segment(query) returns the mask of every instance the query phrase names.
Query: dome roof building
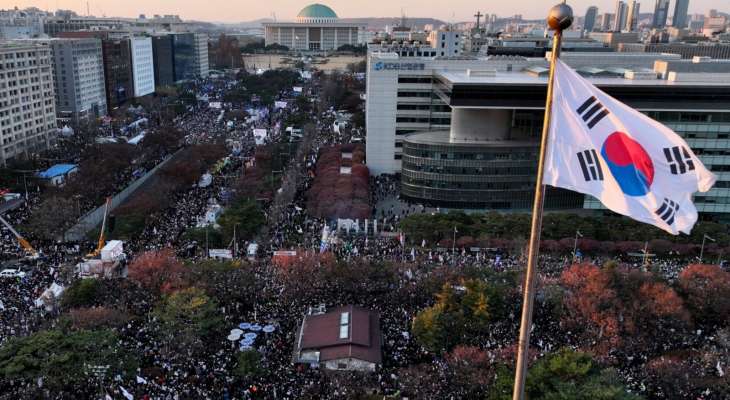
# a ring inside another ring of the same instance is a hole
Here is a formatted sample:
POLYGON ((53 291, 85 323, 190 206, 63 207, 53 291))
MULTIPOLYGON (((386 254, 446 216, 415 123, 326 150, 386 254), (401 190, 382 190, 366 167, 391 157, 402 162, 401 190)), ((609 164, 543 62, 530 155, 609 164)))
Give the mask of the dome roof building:
POLYGON ((277 44, 287 47, 291 50, 300 51, 331 51, 346 45, 355 46, 364 44, 366 39, 365 25, 360 23, 344 22, 340 20, 334 10, 328 6, 319 3, 315 3, 302 8, 293 22, 268 22, 263 24, 265 29, 265 42, 267 46, 277 44))
POLYGON ((328 6, 316 3, 305 7, 297 14, 297 22, 302 23, 318 23, 335 22, 338 18, 337 14, 328 6))

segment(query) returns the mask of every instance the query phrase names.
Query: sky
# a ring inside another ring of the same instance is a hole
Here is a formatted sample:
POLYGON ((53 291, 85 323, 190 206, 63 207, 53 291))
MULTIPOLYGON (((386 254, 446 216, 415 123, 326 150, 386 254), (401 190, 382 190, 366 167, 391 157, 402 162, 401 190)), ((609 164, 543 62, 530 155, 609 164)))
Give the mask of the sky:
MULTIPOLYGON (((274 12, 278 20, 289 20, 294 18, 299 10, 314 1, 286 0, 136 0, 88 0, 91 15, 102 16, 136 17, 140 14, 178 14, 181 18, 217 22, 238 22, 271 17, 274 12)), ((472 20, 476 11, 503 16, 522 14, 524 18, 543 18, 551 6, 559 0, 512 0, 508 1, 462 0, 318 0, 332 8, 341 17, 399 17, 402 9, 407 16, 418 17, 432 17, 448 22, 458 22, 472 20)), ((0 0, 0 9, 34 6, 44 10, 71 9, 80 14, 86 15, 87 0, 0 0)), ((599 6, 599 13, 613 12, 616 0, 569 0, 568 4, 572 6, 575 14, 581 16, 589 5, 599 6)), ((706 13, 711 7, 723 12, 730 12, 730 0, 690 0, 690 13, 706 13)), ((644 0, 640 1, 642 12, 653 12, 655 0, 644 0)), ((672 0, 670 10, 675 5, 672 0)))

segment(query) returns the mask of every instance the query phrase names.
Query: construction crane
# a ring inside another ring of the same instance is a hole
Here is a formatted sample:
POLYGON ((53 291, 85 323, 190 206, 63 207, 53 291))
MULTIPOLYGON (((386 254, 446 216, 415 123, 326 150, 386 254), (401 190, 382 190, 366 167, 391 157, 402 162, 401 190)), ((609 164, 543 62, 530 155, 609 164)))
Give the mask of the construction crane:
POLYGON ((100 254, 102 249, 104 246, 106 241, 105 234, 107 219, 111 205, 112 199, 111 197, 107 197, 105 205, 105 209, 102 224, 98 241, 96 249, 92 252, 86 255, 88 258, 92 258, 96 257, 100 254))
POLYGON ((18 242, 24 249, 27 252, 33 257, 37 257, 39 255, 37 251, 31 246, 29 242, 18 233, 5 219, 0 216, 0 222, 7 227, 10 231, 16 238, 18 242))

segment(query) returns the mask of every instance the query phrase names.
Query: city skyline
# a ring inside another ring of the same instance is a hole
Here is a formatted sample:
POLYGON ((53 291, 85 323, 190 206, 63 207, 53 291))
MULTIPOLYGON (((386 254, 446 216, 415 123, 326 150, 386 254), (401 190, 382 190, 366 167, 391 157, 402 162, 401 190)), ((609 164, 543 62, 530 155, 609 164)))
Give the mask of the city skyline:
MULTIPOLYGON (((243 22, 265 18, 271 18, 274 12, 278 20, 292 20, 301 8, 316 1, 304 1, 270 0, 265 6, 247 7, 242 3, 240 8, 232 9, 226 7, 229 3, 222 0, 209 0, 202 5, 189 0, 128 0, 123 3, 111 0, 88 1, 88 11, 93 16, 122 17, 136 17, 143 13, 149 17, 155 14, 178 14, 182 19, 215 22, 243 22)), ((556 1, 541 1, 538 8, 532 1, 525 0, 493 5, 488 5, 472 0, 457 0, 450 2, 448 6, 433 0, 404 0, 397 3, 383 2, 375 8, 371 2, 354 2, 343 0, 318 1, 328 5, 343 18, 370 17, 399 17, 402 12, 411 17, 430 17, 449 22, 471 21, 476 11, 503 16, 520 14, 526 19, 540 19, 556 1)), ((0 7, 7 9, 33 7, 45 10, 70 9, 81 15, 87 15, 87 2, 83 0, 20 0, 12 2, 5 0, 0 7)), ((574 0, 568 3, 573 7, 576 16, 583 16, 589 6, 598 6, 599 13, 614 12, 616 0, 574 0)), ((730 12, 730 3, 719 8, 716 0, 691 0, 689 7, 689 14, 705 13, 710 9, 715 8, 722 12, 730 12)), ((644 0, 642 10, 650 13, 654 8, 654 0, 644 0)), ((670 8, 674 8, 673 0, 670 8)))

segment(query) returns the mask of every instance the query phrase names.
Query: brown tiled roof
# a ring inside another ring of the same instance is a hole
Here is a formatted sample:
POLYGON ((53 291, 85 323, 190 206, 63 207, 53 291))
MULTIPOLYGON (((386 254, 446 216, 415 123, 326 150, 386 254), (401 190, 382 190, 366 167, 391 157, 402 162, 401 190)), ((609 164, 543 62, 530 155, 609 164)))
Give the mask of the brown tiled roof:
POLYGON ((381 351, 381 336, 378 313, 350 305, 333 309, 324 314, 305 316, 302 325, 296 348, 297 354, 303 350, 314 349, 320 351, 320 361, 325 361, 351 357, 375 363, 380 363, 382 358, 381 351), (348 337, 344 339, 339 339, 341 313, 349 312, 350 316, 348 337))

